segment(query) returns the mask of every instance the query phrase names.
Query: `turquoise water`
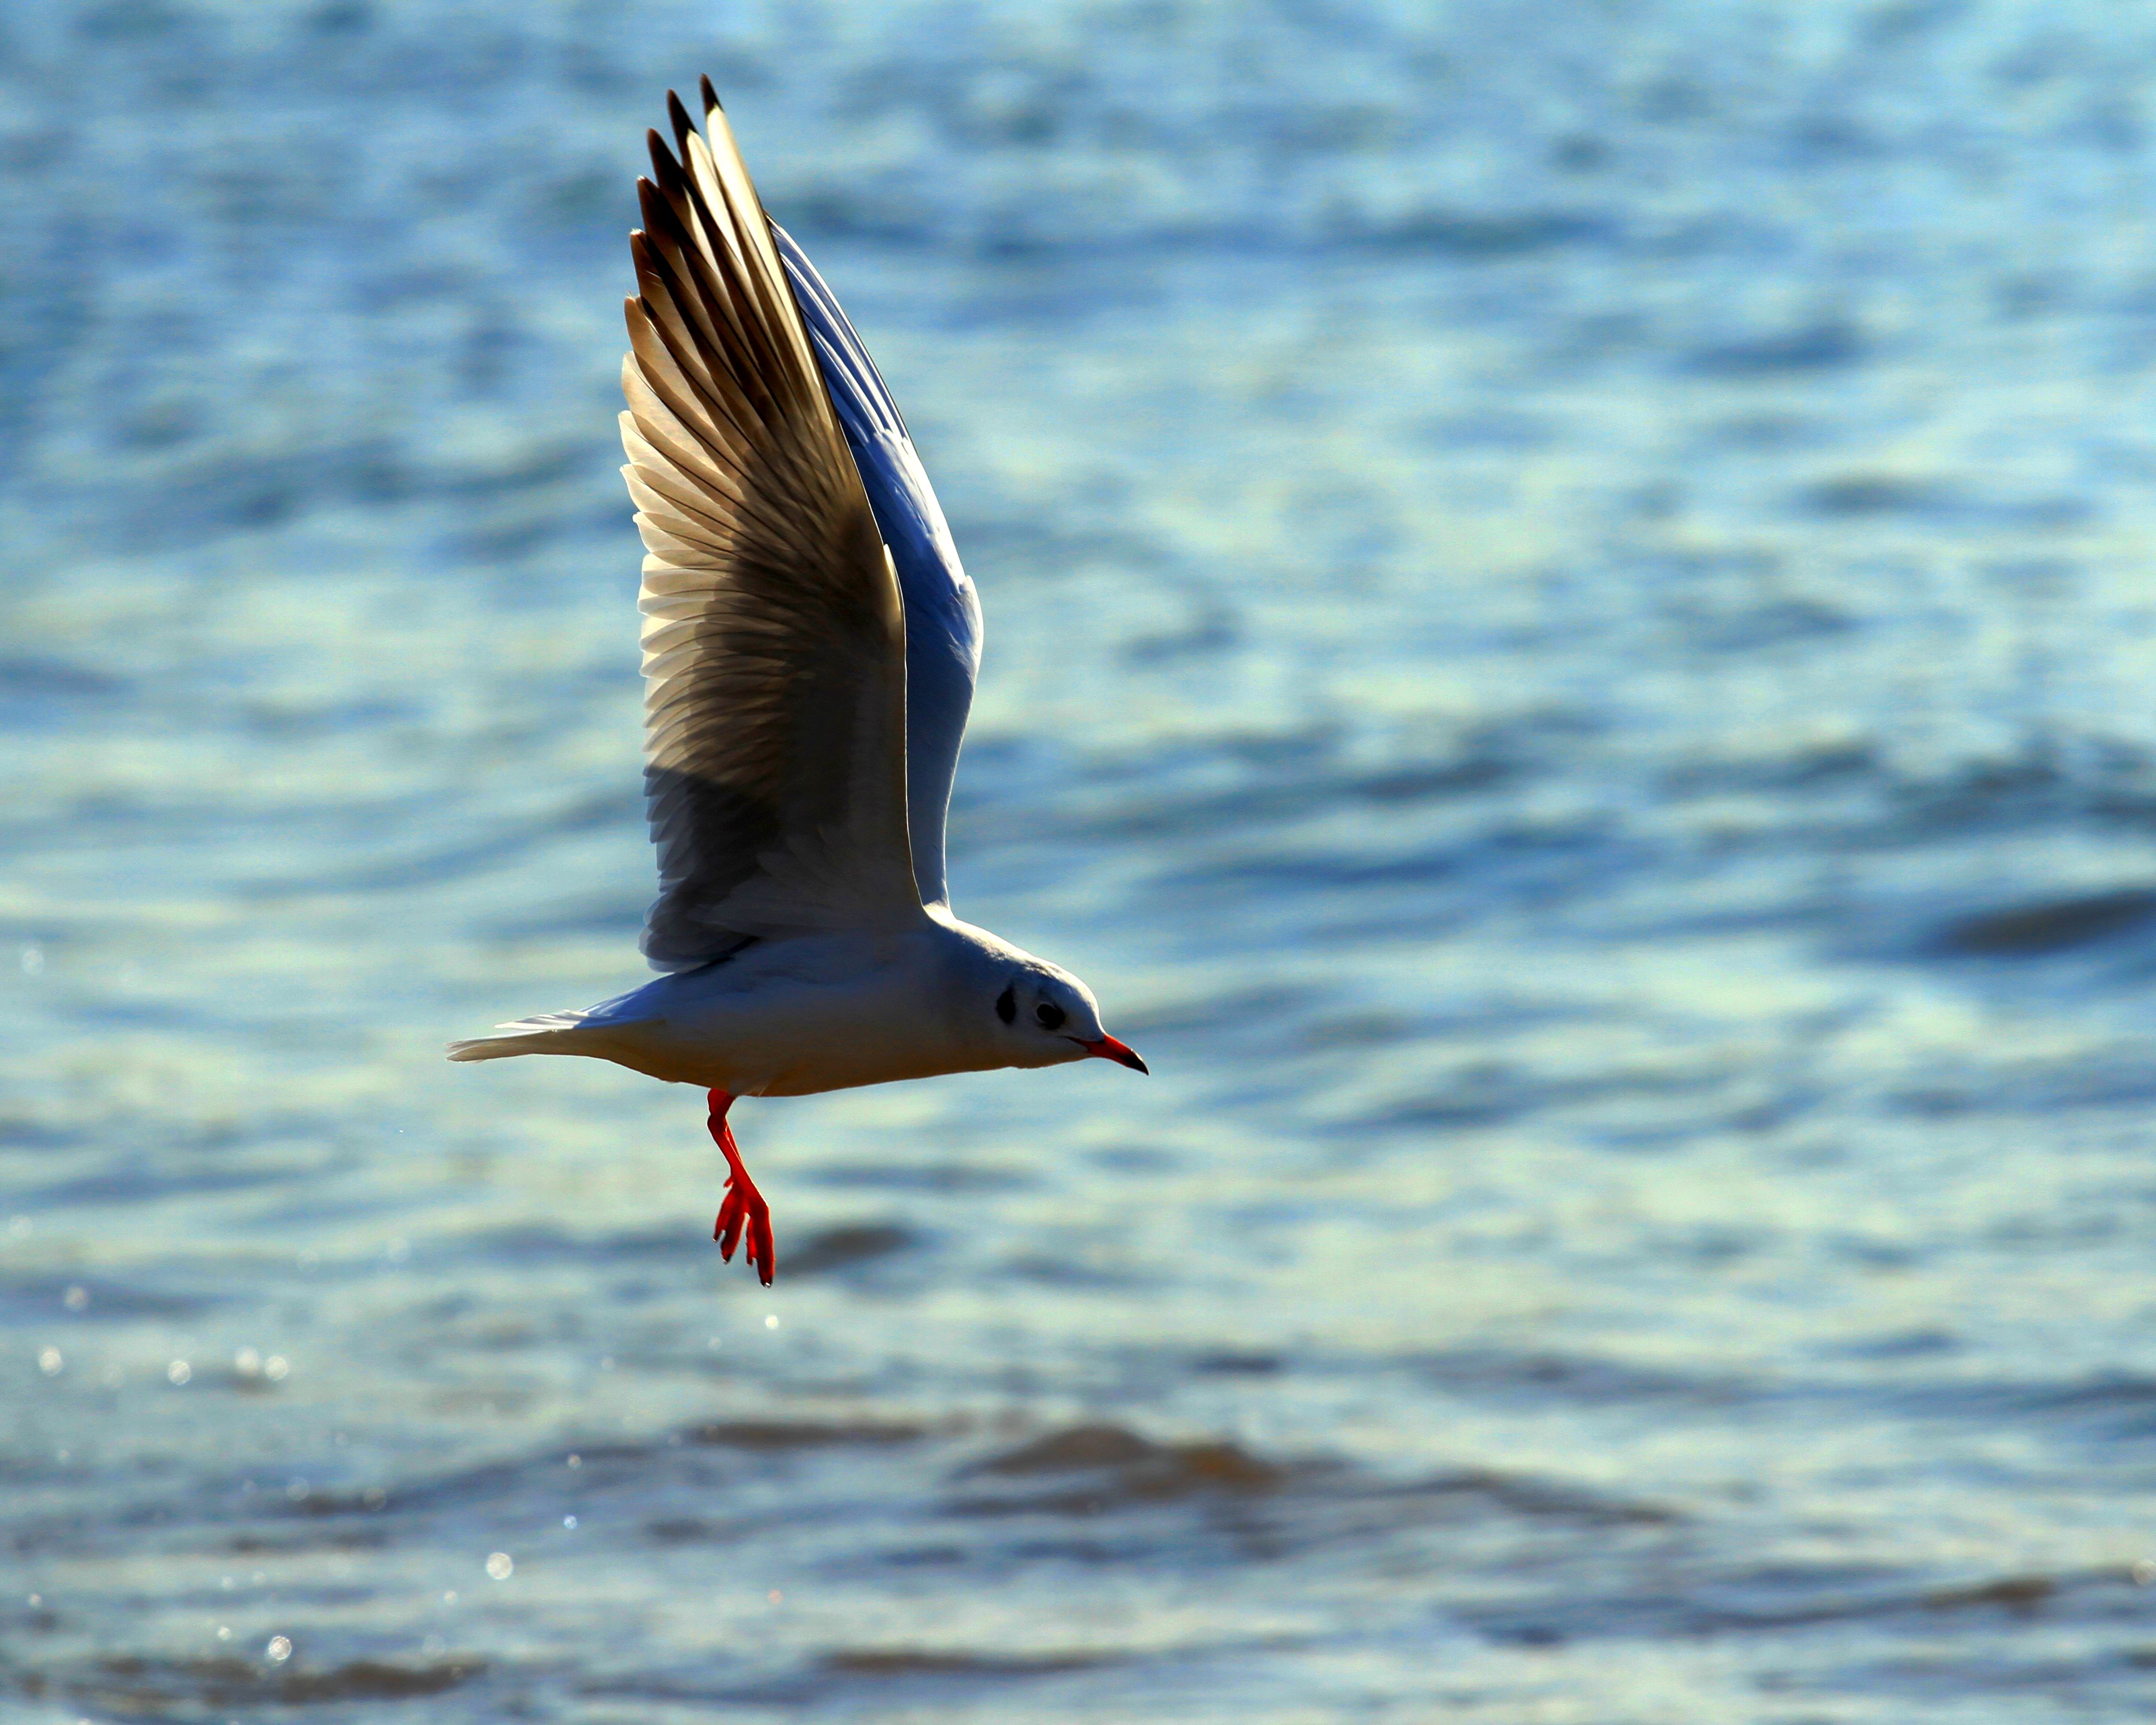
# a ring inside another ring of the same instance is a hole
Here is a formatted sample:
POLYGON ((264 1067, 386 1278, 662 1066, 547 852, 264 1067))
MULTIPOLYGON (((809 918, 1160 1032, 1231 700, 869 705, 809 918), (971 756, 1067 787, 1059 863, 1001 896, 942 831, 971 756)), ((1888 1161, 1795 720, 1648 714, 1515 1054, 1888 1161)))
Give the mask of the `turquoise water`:
POLYGON ((2156 1706, 2156 586, 2155 20, 2129 7, 1887 4, 508 6, 32 0, 0 32, 0 1718, 126 1720, 1620 1722, 2134 1721, 2156 1706), (777 1287, 718 1263, 707 1236, 721 1173, 694 1094, 572 1061, 451 1068, 448 1039, 629 987, 651 874, 638 803, 634 547, 611 427, 642 128, 709 70, 769 202, 843 296, 911 418, 988 610, 987 659, 952 828, 959 910, 1083 974, 1153 1068, 991 1075, 737 1110, 779 1233, 777 1287))

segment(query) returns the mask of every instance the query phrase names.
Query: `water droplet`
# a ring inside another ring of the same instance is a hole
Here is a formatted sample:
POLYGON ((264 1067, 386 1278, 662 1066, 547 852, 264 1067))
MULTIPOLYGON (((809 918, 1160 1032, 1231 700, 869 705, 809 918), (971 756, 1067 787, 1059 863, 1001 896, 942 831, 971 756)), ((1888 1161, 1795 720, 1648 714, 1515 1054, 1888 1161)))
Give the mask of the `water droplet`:
POLYGON ((38 1357, 38 1365, 41 1373, 49 1377, 59 1375, 64 1367, 64 1360, 61 1351, 55 1347, 48 1346, 40 1349, 38 1357))
POLYGON ((88 1291, 82 1285, 70 1285, 64 1292, 63 1302, 67 1310, 79 1312, 86 1308, 90 1299, 88 1291))
POLYGON ((228 1625, 220 1625, 216 1631, 216 1638, 221 1641, 230 1640, 232 1632, 228 1625))
POLYGON ((191 1380, 192 1370, 189 1363, 184 1359, 174 1359, 167 1366, 166 1374, 169 1382, 175 1386, 183 1386, 191 1380))
POLYGON ((272 1381, 281 1382, 288 1376, 290 1368, 289 1363, 283 1356, 272 1354, 264 1360, 263 1366, 264 1375, 272 1381))
POLYGON ((459 1596, 456 1589, 449 1589, 444 1592, 442 1597, 444 1604, 454 1604, 457 1601, 459 1596))
POLYGON ((601 1371, 609 1373, 614 1370, 614 1361, 612 1356, 603 1356, 599 1363, 601 1371))
POLYGON ((562 1525, 565 1529, 574 1530, 578 1527, 578 1519, 575 1514, 566 1514, 562 1518, 562 1525))
POLYGON ((28 1594, 27 1602, 29 1607, 34 1609, 41 1607, 43 1603, 42 1595, 37 1593, 28 1594))
POLYGON ((295 1502, 303 1501, 309 1496, 311 1488, 308 1481, 302 1478, 295 1478, 290 1481, 285 1488, 285 1494, 289 1501, 295 1502))
POLYGON ((223 1590, 231 1591, 236 1587, 235 1578, 230 1575, 221 1577, 220 1586, 223 1590))
POLYGON ((769 1313, 764 1317, 764 1327, 769 1330, 775 1330, 779 1327, 780 1321, 777 1313, 769 1313))
POLYGON ((2134 1563, 2130 1568, 2131 1578, 2137 1585, 2146 1586, 2156 1583, 2156 1560, 2143 1558, 2134 1563))
POLYGON ((234 1365, 235 1372, 243 1378, 253 1378, 260 1373, 262 1365, 261 1358, 257 1350, 250 1347, 243 1347, 235 1353, 234 1365))
POLYGON ((313 1248, 306 1248, 300 1250, 297 1255, 297 1266, 302 1269, 310 1269, 316 1266, 319 1260, 319 1255, 313 1248))
POLYGON ((496 1552, 487 1557, 485 1566, 486 1574, 494 1580, 501 1581, 509 1579, 514 1570, 513 1559, 506 1553, 496 1552))
POLYGON ((266 1648, 267 1656, 273 1663, 280 1663, 290 1658, 292 1650, 292 1644, 287 1637, 280 1635, 271 1638, 266 1648))
POLYGON ((26 944, 20 950, 18 964, 22 972, 25 976, 37 976, 44 971, 45 962, 41 948, 34 945, 26 944))
POLYGON ((770 1591, 767 1596, 769 1603, 775 1605, 783 1603, 783 1596, 782 1590, 773 1589, 770 1591))
POLYGON ((567 1458, 567 1466, 572 1469, 580 1468, 582 1465, 582 1459, 580 1454, 572 1453, 567 1458))
POLYGON ((370 1511, 378 1511, 384 1507, 388 1500, 388 1495, 385 1489, 379 1486, 371 1486, 363 1491, 362 1501, 365 1507, 370 1511))

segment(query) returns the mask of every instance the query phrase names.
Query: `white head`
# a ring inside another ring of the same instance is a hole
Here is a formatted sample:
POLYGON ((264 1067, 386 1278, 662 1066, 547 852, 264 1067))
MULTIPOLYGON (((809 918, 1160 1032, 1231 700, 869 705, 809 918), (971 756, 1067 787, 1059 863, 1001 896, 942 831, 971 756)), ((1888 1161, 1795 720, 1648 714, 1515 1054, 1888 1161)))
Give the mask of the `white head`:
POLYGON ((1149 1069, 1137 1053, 1104 1030, 1095 996, 1082 981, 1062 969, 989 937, 978 944, 962 997, 968 1040, 976 1041, 1003 1066, 1042 1067, 1093 1057, 1107 1059, 1144 1073, 1149 1069))

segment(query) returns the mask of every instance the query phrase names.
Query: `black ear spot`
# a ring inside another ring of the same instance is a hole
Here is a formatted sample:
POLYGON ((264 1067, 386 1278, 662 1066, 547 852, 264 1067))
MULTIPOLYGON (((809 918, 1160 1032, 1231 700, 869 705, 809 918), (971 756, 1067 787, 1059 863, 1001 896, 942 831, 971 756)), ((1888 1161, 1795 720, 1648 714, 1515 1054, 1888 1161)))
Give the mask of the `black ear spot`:
POLYGON ((1017 1014, 1014 984, 1008 984, 997 1000, 995 1009, 999 1019, 1007 1025, 1014 1023, 1017 1014))

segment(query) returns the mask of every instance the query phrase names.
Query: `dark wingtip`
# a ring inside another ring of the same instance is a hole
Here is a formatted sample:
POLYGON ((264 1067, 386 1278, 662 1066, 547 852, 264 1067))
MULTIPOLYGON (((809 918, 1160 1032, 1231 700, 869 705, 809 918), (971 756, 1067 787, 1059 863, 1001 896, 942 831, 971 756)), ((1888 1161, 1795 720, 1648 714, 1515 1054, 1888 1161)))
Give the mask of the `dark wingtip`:
POLYGON ((700 92, 706 114, 714 110, 724 110, 710 78, 706 75, 700 78, 700 92))
POLYGON ((694 129, 687 111, 675 91, 670 90, 667 93, 667 105, 670 121, 675 131, 677 146, 685 160, 687 156, 687 141, 694 129))

